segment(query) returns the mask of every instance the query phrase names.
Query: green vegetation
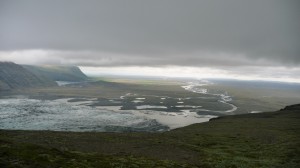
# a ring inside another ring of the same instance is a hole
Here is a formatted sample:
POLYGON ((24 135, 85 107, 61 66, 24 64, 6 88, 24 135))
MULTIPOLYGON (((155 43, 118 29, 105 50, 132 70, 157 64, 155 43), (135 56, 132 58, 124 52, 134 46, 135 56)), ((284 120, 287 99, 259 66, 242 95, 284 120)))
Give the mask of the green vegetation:
POLYGON ((94 167, 108 168, 113 167, 134 167, 138 168, 140 167, 151 168, 156 167, 177 168, 188 167, 188 164, 179 164, 172 161, 166 160, 155 160, 141 157, 125 156, 101 155, 102 154, 89 153, 75 152, 59 150, 54 148, 49 148, 43 147, 36 145, 20 143, 12 143, 8 141, 3 141, 3 139, 0 143, 0 167, 60 167, 66 167, 70 168, 77 167, 83 168, 94 167))
POLYGON ((247 167, 284 167, 295 168, 300 166, 300 105, 290 106, 280 111, 274 112, 228 116, 218 118, 206 123, 196 124, 168 132, 160 133, 105 133, 87 132, 83 133, 71 132, 31 131, 0 131, 0 165, 3 167, 247 167))

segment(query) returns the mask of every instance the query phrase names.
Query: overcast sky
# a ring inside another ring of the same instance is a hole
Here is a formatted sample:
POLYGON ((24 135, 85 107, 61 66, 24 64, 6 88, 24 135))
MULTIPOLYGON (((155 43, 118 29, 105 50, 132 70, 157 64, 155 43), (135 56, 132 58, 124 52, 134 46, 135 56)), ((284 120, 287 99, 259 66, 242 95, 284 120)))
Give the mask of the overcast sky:
POLYGON ((112 68, 118 69, 121 67, 130 69, 138 67, 150 70, 154 68, 162 70, 166 67, 175 73, 189 69, 185 74, 207 73, 214 77, 214 73, 223 73, 229 77, 240 76, 257 76, 264 79, 278 78, 280 80, 300 81, 300 0, 209 0, 205 1, 195 0, 110 0, 103 1, 97 0, 50 0, 46 1, 36 0, 19 1, 15 0, 0 0, 0 61, 12 61, 22 64, 68 64, 81 66, 88 72, 95 71, 95 67, 104 68, 111 72, 112 68))

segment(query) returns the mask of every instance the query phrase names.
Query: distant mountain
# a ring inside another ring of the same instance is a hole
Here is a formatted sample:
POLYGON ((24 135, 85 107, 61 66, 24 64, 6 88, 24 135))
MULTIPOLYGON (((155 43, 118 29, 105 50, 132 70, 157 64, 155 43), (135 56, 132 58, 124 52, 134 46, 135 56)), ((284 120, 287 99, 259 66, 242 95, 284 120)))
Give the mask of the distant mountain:
POLYGON ((17 64, 10 62, 0 62, 0 91, 3 90, 7 90, 16 88, 29 87, 52 86, 56 86, 57 84, 52 80, 46 77, 34 74, 23 67, 17 64))
POLYGON ((87 77, 78 67, 74 66, 66 66, 48 65, 35 66, 33 65, 21 65, 25 68, 31 72, 36 75, 43 76, 44 76, 51 79, 55 81, 73 81, 71 82, 82 81, 87 80, 87 77))

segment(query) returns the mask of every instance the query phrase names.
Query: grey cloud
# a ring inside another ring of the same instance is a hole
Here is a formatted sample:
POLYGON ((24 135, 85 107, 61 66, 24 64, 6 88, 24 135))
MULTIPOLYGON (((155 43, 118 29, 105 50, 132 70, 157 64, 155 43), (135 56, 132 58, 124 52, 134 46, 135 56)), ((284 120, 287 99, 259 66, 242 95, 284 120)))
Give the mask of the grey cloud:
POLYGON ((262 59, 258 60, 254 60, 249 58, 244 55, 236 55, 224 53, 206 52, 199 52, 177 53, 165 54, 158 56, 152 57, 140 55, 132 54, 125 54, 113 53, 94 51, 72 51, 50 50, 22 50, 20 51, 0 51, 0 60, 11 61, 21 64, 64 64, 68 65, 89 66, 136 66, 134 65, 143 66, 168 66, 177 65, 181 66, 204 67, 226 67, 249 66, 270 66, 281 65, 276 62, 268 60, 262 59))
POLYGON ((232 66, 255 65, 271 65, 298 66, 300 62, 300 9, 300 2, 296 0, 253 0, 249 1, 241 0, 212 0, 208 1, 192 0, 185 1, 177 0, 163 1, 159 0, 143 1, 132 0, 100 1, 93 0, 83 1, 79 0, 45 1, 34 0, 22 1, 1 0, 0 5, 0 50, 5 51, 20 50, 43 49, 47 51, 60 51, 64 54, 52 55, 52 62, 68 63, 97 66, 142 65, 150 66, 169 65, 200 66, 232 66), (73 54, 79 50, 81 54, 73 54), (72 55, 65 53, 71 51, 72 55), (104 56, 103 53, 111 53, 104 56))

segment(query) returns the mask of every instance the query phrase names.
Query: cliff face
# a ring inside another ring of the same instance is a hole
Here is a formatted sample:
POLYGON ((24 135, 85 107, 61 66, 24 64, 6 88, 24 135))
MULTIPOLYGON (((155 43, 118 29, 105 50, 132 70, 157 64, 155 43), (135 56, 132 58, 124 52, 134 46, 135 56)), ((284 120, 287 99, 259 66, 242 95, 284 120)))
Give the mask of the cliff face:
POLYGON ((29 87, 56 86, 57 84, 52 80, 46 77, 42 76, 36 75, 32 73, 23 67, 17 64, 10 62, 0 62, 0 90, 7 90, 17 88, 29 87))
POLYGON ((74 66, 61 66, 49 65, 39 66, 27 65, 23 65, 24 68, 36 75, 40 76, 44 76, 51 79, 55 81, 71 81, 75 82, 79 81, 83 81, 87 79, 87 77, 78 67, 74 66))

